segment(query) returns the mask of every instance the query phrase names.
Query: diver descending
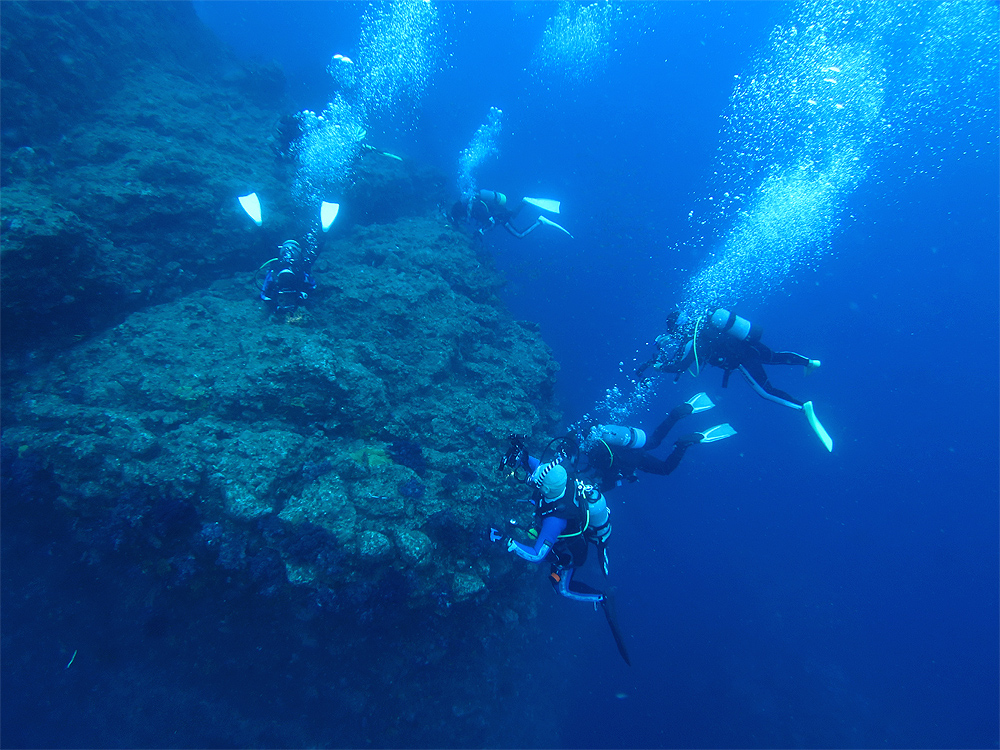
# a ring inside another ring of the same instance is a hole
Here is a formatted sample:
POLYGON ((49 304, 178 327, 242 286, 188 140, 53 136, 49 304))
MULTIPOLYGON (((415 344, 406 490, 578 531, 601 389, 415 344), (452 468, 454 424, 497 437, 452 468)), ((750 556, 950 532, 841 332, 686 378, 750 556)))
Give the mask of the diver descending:
MULTIPOLYGON (((316 282, 310 272, 318 254, 318 243, 315 232, 309 232, 303 240, 305 246, 294 240, 286 240, 278 247, 278 255, 262 264, 254 275, 254 282, 260 292, 260 299, 268 304, 274 312, 279 314, 292 312, 307 301, 309 293, 315 290, 316 282), (260 272, 267 269, 262 283, 259 278, 260 272)), ((238 198, 240 205, 258 227, 263 223, 261 202, 255 192, 238 198)), ((339 212, 340 204, 323 201, 320 206, 320 227, 324 233, 329 231, 339 212)))
POLYGON ((318 254, 311 242, 305 249, 295 240, 288 240, 279 247, 279 256, 264 263, 258 271, 268 267, 263 283, 259 284, 261 300, 267 303, 278 314, 292 312, 307 301, 309 293, 315 290, 316 282, 309 272, 318 254))
POLYGON ((642 429, 612 425, 599 425, 591 430, 589 442, 594 443, 586 453, 586 466, 582 472, 592 477, 602 492, 608 492, 624 484, 638 481, 637 471, 663 476, 671 474, 677 467, 690 447, 697 444, 715 442, 735 435, 736 431, 726 422, 699 432, 690 433, 679 438, 666 459, 660 459, 652 455, 652 451, 658 448, 673 426, 684 417, 712 409, 715 405, 705 393, 699 393, 672 409, 649 437, 642 429))
MULTIPOLYGON (((534 488, 530 501, 536 509, 533 545, 520 542, 494 528, 489 531, 492 542, 506 541, 507 551, 535 564, 550 562, 549 579, 555 591, 567 599, 601 605, 622 657, 630 665, 630 659, 617 623, 613 600, 608 592, 602 592, 574 578, 576 571, 586 563, 590 544, 594 544, 599 552, 604 575, 608 574, 607 542, 611 532, 610 512, 603 494, 596 488, 570 477, 565 467, 561 465, 562 456, 543 465, 530 458, 533 469, 525 481, 534 488)), ((522 451, 512 458, 515 462, 528 462, 526 455, 522 451)), ((506 467, 506 459, 500 466, 506 467)))
POLYGON ((727 388, 731 372, 738 370, 756 392, 764 398, 804 412, 811 427, 829 451, 833 449, 833 441, 817 418, 811 401, 804 402, 771 385, 763 365, 787 364, 804 366, 806 375, 820 368, 821 362, 793 352, 775 352, 761 342, 762 328, 723 308, 716 308, 695 322, 690 339, 681 332, 687 321, 677 311, 668 316, 668 331, 656 339, 658 353, 638 369, 637 378, 649 367, 659 372, 676 374, 675 383, 687 370, 696 378, 705 364, 712 365, 724 371, 722 385, 727 388))
POLYGON ((450 221, 457 226, 470 223, 478 234, 482 235, 497 226, 501 226, 514 236, 521 239, 542 225, 554 227, 572 238, 572 234, 562 226, 547 218, 543 212, 558 214, 560 206, 559 201, 525 197, 512 206, 506 195, 499 192, 487 190, 480 190, 468 200, 459 200, 454 203, 449 214, 450 221), (516 221, 522 212, 535 214, 529 221, 516 221), (533 207, 525 212, 527 206, 533 207))

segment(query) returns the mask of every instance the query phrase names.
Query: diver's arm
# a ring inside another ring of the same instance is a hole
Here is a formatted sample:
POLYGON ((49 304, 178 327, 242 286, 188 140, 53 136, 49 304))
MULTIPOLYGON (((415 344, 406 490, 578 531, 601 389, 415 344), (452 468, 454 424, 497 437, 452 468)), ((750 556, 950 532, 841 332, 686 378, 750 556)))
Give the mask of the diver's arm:
POLYGON ((512 539, 508 539, 508 550, 528 561, 534 563, 540 563, 546 556, 551 548, 555 543, 561 533, 565 530, 567 523, 566 519, 557 518, 549 515, 543 522, 533 548, 512 539))
POLYGON ((664 361, 653 367, 662 372, 676 373, 681 374, 694 364, 695 358, 695 353, 693 345, 693 340, 689 340, 685 345, 682 353, 675 359, 671 361, 664 361))

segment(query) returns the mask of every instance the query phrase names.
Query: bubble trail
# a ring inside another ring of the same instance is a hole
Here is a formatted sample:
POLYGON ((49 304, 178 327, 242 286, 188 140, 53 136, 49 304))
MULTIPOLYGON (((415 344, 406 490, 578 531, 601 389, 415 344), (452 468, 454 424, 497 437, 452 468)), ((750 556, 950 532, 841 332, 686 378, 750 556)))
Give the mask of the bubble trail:
POLYGON ((370 118, 391 114, 407 114, 413 111, 419 103, 440 60, 441 32, 437 7, 433 3, 422 0, 396 0, 390 3, 371 5, 363 16, 358 59, 361 95, 370 118))
MULTIPOLYGON (((924 3, 831 3, 818 0, 795 5, 788 22, 773 29, 768 46, 744 76, 738 75, 725 126, 714 213, 710 221, 731 226, 727 235, 705 264, 686 284, 678 307, 688 321, 666 341, 667 348, 680 345, 691 335, 695 322, 714 306, 734 306, 750 298, 764 299, 804 268, 817 265, 829 253, 848 198, 875 168, 897 167, 914 173, 940 167, 949 152, 975 150, 997 142, 998 17, 997 4, 983 1, 924 3)), ((610 389, 602 407, 618 415, 631 413, 650 398, 647 384, 633 385, 630 394, 610 389)))
POLYGON ((495 107, 491 107, 486 122, 478 128, 468 146, 461 152, 459 160, 458 185, 461 195, 466 199, 471 198, 477 189, 477 185, 474 172, 489 158, 499 154, 498 142, 501 134, 502 124, 502 111, 495 107))
POLYGON ((327 70, 338 90, 321 114, 306 110, 298 114, 301 135, 291 149, 299 165, 293 189, 293 197, 300 206, 310 206, 340 194, 353 173, 353 166, 359 154, 370 123, 375 119, 398 115, 412 117, 440 60, 441 33, 436 5, 422 0, 398 0, 370 6, 362 18, 358 62, 339 54, 334 56, 327 70))
POLYGON ((567 86, 574 88, 594 80, 607 69, 610 60, 614 58, 619 43, 625 40, 633 40, 642 34, 649 18, 655 10, 656 4, 639 2, 615 3, 605 1, 588 4, 567 1, 560 2, 555 13, 549 21, 532 57, 531 70, 535 77, 543 81, 551 81, 559 87, 567 86))

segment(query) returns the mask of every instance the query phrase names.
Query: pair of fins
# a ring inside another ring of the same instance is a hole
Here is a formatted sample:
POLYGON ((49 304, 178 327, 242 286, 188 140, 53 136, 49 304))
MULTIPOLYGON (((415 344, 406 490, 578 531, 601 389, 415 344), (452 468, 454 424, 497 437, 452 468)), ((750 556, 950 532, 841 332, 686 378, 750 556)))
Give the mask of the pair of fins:
MULTIPOLYGON (((534 206, 544 211, 558 215, 560 212, 560 201, 551 199, 524 197, 523 202, 534 206)), ((572 239, 573 235, 565 228, 543 215, 539 215, 537 220, 544 225, 553 227, 561 231, 567 235, 572 239)))
MULTIPOLYGON (((262 225, 262 207, 259 198, 255 192, 237 198, 241 206, 258 227, 262 225)), ((323 201, 320 207, 320 216, 322 229, 325 233, 330 229, 339 212, 340 204, 323 201)))
MULTIPOLYGON (((715 426, 703 431, 698 432, 702 437, 701 443, 710 443, 725 439, 738 433, 727 423, 723 423, 715 426)), ((701 392, 684 402, 692 406, 692 414, 696 414, 714 408, 715 404, 705 392, 701 392)))
MULTIPOLYGON (((829 452, 833 451, 833 440, 816 416, 813 403, 809 401, 804 404, 802 408, 811 427, 829 452)), ((699 433, 703 436, 702 443, 708 443, 724 439, 737 433, 729 424, 721 424, 699 433)), ((716 405, 703 391, 686 401, 692 406, 692 413, 697 413, 711 409, 716 405)), ((811 372, 821 365, 818 360, 810 360, 811 372)))

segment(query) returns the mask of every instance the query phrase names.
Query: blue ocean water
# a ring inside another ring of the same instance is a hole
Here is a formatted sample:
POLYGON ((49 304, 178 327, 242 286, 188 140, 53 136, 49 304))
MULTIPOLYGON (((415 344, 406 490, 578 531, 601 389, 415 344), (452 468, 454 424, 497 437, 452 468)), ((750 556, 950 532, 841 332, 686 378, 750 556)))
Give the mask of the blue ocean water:
MULTIPOLYGON (((739 311, 765 327, 765 342, 823 360, 822 370, 805 382, 793 368, 773 368, 774 383, 815 401, 837 447, 825 453, 798 414, 760 399, 741 381, 723 390, 719 371, 661 386, 630 418, 648 429, 674 404, 705 388, 739 435, 692 451, 670 478, 647 477, 611 496, 615 523, 612 576, 634 666, 619 661, 601 618, 579 603, 555 600, 544 614, 553 638, 538 650, 557 653, 575 688, 552 698, 567 746, 996 746, 998 693, 997 392, 998 247, 996 101, 995 61, 975 59, 976 31, 957 36, 970 60, 932 60, 921 81, 908 46, 974 23, 973 13, 993 14, 985 30, 996 34, 996 6, 946 8, 956 16, 934 30, 868 38, 894 69, 882 84, 883 110, 857 131, 892 125, 873 139, 844 130, 839 137, 863 141, 832 210, 807 216, 819 245, 765 291, 737 299, 739 311), (904 100, 936 85, 940 100, 917 106, 904 100), (960 91, 949 75, 982 89, 960 91)), ((376 135, 390 148, 454 174, 458 155, 493 105, 505 113, 496 155, 482 163, 478 186, 562 200, 562 219, 576 239, 537 232, 522 241, 493 232, 487 243, 509 280, 505 298, 517 316, 537 322, 562 367, 558 387, 568 423, 594 410, 614 385, 624 388, 695 273, 712 261, 738 224, 738 209, 716 209, 726 191, 752 196, 755 179, 807 137, 789 121, 781 132, 781 91, 782 55, 796 61, 796 40, 769 41, 796 22, 797 7, 774 3, 627 5, 595 32, 581 17, 585 7, 539 3, 441 5, 448 43, 413 124, 376 135), (763 67, 779 84, 756 101, 739 88, 773 43, 777 54, 763 67), (574 34, 540 55, 561 13, 577 23, 574 34), (746 173, 731 169, 745 145, 746 173), (741 127, 765 131, 732 136, 741 127)), ((327 92, 321 70, 332 53, 355 54, 360 7, 342 4, 199 3, 201 17, 243 56, 278 60, 288 75, 290 92, 302 106, 319 106, 327 92)), ((827 80, 876 62, 835 47, 827 80)), ((790 214, 807 214, 811 205, 791 202, 790 214)))
MULTIPOLYGON (((494 230, 483 241, 508 280, 504 299, 518 318, 537 322, 561 366, 557 394, 567 424, 587 416, 653 428, 671 407, 704 389, 718 406, 692 424, 732 423, 739 434, 720 443, 694 447, 671 477, 648 477, 614 492, 611 579, 633 666, 622 663, 602 616, 587 605, 558 599, 539 574, 548 638, 537 644, 539 680, 558 663, 551 705, 565 747, 998 747, 1000 696, 998 494, 998 291, 997 11, 995 3, 853 6, 822 3, 695 3, 600 5, 498 2, 436 5, 440 36, 423 89, 368 126, 368 142, 454 176, 457 197, 459 155, 495 106, 504 112, 495 151, 475 167, 478 187, 561 200, 560 221, 575 238, 544 228, 520 240, 494 230), (716 368, 674 384, 664 379, 640 400, 630 376, 648 356, 670 310, 699 298, 698 273, 715 267, 730 287, 712 289, 765 330, 764 342, 823 360, 820 371, 804 380, 797 368, 770 368, 774 384, 814 402, 836 446, 827 454, 798 412, 762 400, 738 377, 725 389, 716 368), (802 185, 799 172, 820 177, 802 185), (764 281, 742 281, 751 270, 764 281)), ((321 111, 333 93, 326 67, 335 53, 357 58, 367 4, 304 2, 195 2, 202 20, 244 59, 280 64, 293 108, 321 111)))

